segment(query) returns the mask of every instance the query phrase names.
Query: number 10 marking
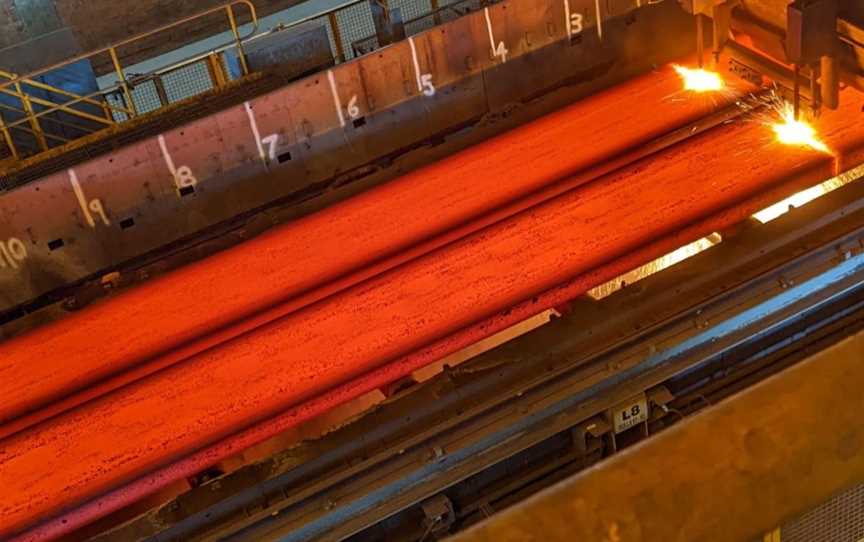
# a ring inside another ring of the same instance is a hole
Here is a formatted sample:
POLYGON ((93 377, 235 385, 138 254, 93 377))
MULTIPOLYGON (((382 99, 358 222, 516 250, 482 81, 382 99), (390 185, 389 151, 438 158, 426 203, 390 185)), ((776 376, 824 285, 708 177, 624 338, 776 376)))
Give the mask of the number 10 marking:
POLYGON ((23 242, 19 238, 11 237, 6 242, 0 241, 0 268, 5 268, 9 266, 14 269, 18 269, 19 263, 24 261, 27 257, 27 251, 23 242))

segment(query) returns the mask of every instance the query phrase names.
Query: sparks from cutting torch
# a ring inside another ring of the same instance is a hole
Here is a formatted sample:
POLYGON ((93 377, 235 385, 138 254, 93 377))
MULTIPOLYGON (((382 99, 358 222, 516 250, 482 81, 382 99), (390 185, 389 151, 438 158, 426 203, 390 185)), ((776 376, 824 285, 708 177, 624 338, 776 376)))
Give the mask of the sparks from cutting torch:
POLYGON ((780 95, 774 88, 769 92, 756 96, 751 96, 751 100, 739 102, 739 106, 757 113, 757 120, 771 129, 774 135, 774 141, 782 143, 786 145, 804 148, 833 155, 832 151, 820 138, 815 128, 806 119, 800 118, 796 120, 792 103, 780 95))
POLYGON ((682 82, 682 89, 666 97, 665 100, 683 103, 691 103, 695 100, 703 100, 713 107, 718 107, 725 101, 731 101, 737 92, 725 81, 720 73, 700 68, 693 68, 677 64, 670 64, 682 82))
POLYGON ((719 73, 700 68, 696 69, 690 68, 676 64, 671 65, 681 78, 684 85, 685 90, 698 93, 723 91, 726 87, 725 82, 719 73))

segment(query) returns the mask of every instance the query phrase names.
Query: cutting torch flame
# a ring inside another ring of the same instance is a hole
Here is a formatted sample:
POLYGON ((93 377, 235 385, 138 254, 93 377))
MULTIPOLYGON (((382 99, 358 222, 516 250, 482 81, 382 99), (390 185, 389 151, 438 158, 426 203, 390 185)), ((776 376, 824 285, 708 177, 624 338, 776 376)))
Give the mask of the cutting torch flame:
POLYGON ((796 146, 807 147, 822 152, 831 153, 829 147, 819 139, 814 128, 805 121, 795 119, 793 107, 790 103, 786 102, 778 111, 782 121, 773 123, 772 126, 778 140, 784 144, 796 146))
POLYGON ((673 67, 682 79, 685 89, 694 92, 709 92, 722 90, 725 86, 724 81, 718 73, 702 69, 692 69, 673 63, 673 67))

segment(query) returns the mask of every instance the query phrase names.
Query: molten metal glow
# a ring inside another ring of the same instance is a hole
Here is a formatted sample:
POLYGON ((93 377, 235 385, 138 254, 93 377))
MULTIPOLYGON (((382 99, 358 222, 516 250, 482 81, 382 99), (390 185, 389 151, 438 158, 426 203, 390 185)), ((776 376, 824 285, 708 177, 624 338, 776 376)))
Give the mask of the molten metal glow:
POLYGON ((605 298, 629 284, 635 283, 700 253, 722 242, 722 237, 720 233, 714 232, 707 236, 696 240, 669 253, 617 277, 588 291, 588 295, 597 300, 605 298))
POLYGON ((793 106, 787 102, 778 111, 782 120, 771 125, 779 141, 785 144, 790 145, 808 147, 821 152, 832 153, 827 145, 819 139, 814 128, 806 122, 801 120, 795 120, 793 106))
POLYGON ((702 69, 693 69, 675 64, 673 67, 682 79, 686 90, 697 92, 709 92, 722 90, 725 85, 723 80, 718 73, 702 69))

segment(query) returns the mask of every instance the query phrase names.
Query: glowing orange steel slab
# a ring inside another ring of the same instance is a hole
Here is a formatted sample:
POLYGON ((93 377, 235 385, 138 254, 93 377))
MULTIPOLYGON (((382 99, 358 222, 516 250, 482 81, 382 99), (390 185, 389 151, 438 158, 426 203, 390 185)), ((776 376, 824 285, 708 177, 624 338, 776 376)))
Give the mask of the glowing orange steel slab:
MULTIPOLYGON (((698 223, 702 217, 737 205, 768 189, 781 193, 831 176, 834 160, 824 154, 777 144, 770 129, 757 122, 728 124, 608 177, 581 187, 246 334, 0 443, 0 515, 3 519, 0 534, 25 527, 35 519, 81 501, 268 418, 391 361, 469 329, 478 337, 491 331, 473 324, 507 313, 515 305, 527 302, 573 277, 637 250, 640 246, 698 223)), ((847 94, 843 111, 827 114, 818 124, 827 144, 850 164, 862 161, 864 124, 858 121, 864 98, 847 94)), ((532 167, 544 168, 546 157, 535 156, 532 167)), ((547 308, 536 302, 537 311, 547 308)))
MULTIPOLYGON (((410 174, 401 179, 245 243, 242 250, 224 252, 139 287, 21 337, 0 344, 0 438, 88 397, 69 398, 70 394, 134 367, 138 372, 119 377, 130 381, 274 318, 304 306, 436 247, 417 244, 453 229, 564 176, 618 154, 643 141, 681 126, 734 99, 733 95, 688 100, 681 90, 680 78, 670 66, 631 81, 410 174), (8 421, 38 410, 34 416, 10 425, 8 421)), ((88 391, 92 397, 118 385, 108 382, 88 391)))

